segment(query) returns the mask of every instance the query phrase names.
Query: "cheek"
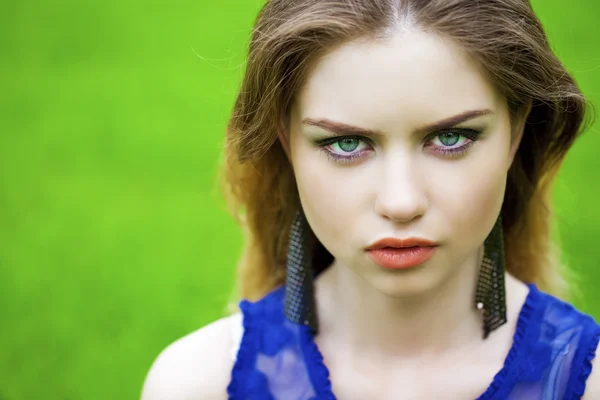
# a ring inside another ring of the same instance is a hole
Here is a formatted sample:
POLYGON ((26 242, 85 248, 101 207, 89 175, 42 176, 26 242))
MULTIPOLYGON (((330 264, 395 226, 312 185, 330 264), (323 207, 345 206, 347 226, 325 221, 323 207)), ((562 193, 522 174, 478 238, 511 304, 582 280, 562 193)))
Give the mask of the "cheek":
POLYGON ((303 210, 310 225, 315 234, 326 248, 331 252, 338 254, 340 249, 335 249, 339 244, 352 242, 351 233, 356 231, 361 215, 359 203, 364 196, 361 192, 360 178, 354 176, 350 178, 346 170, 337 166, 318 150, 304 144, 297 144, 293 149, 294 171, 303 210))
POLYGON ((443 175, 437 177, 433 185, 436 189, 432 204, 441 214, 452 236, 463 238, 464 246, 471 246, 473 241, 481 241, 493 227, 502 206, 506 184, 508 163, 507 164, 508 153, 499 152, 497 146, 495 151, 481 151, 466 162, 459 165, 459 163, 445 171, 443 175))

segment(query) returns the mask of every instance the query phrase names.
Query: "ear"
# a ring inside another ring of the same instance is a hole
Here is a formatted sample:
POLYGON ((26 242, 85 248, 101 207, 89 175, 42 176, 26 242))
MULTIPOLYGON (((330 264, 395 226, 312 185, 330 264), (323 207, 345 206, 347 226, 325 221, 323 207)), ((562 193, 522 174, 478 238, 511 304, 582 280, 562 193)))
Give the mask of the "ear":
POLYGON ((289 161, 291 162, 290 148, 287 133, 285 126, 286 125, 282 122, 281 121, 278 127, 278 137, 286 155, 289 161))
POLYGON ((509 166, 512 165, 513 161, 522 139, 524 132, 525 126, 532 108, 532 104, 530 101, 523 109, 520 116, 516 119, 511 136, 511 143, 509 157, 509 166))

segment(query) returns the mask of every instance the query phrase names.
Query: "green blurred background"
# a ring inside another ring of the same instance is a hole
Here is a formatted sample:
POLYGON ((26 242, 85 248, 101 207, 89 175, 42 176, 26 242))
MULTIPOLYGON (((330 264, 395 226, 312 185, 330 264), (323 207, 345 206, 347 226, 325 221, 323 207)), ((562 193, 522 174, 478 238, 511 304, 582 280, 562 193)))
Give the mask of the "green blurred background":
MULTIPOLYGON (((229 299, 242 238, 214 187, 225 125, 241 78, 245 47, 253 21, 263 1, 255 0, 203 0, 87 2, 64 0, 53 2, 1 2, 0 15, 0 400, 43 399, 137 399, 145 376, 154 358, 168 343, 221 316, 229 299)), ((600 303, 597 241, 600 237, 600 214, 597 209, 600 138, 595 127, 579 140, 566 160, 554 193, 565 262, 581 275, 582 296, 575 303, 584 310, 600 318, 600 303)), ((533 4, 546 27, 556 50, 592 101, 600 106, 600 3, 594 0, 536 0, 533 4)))

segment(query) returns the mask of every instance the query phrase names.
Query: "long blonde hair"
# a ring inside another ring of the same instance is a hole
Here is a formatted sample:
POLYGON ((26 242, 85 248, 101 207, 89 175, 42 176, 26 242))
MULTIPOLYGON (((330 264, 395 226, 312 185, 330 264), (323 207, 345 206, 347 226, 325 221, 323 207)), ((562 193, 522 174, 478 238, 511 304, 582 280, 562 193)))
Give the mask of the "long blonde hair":
MULTIPOLYGON (((497 89, 505 96, 513 116, 518 116, 531 104, 522 141, 508 176, 506 192, 501 212, 504 230, 507 270, 522 281, 536 283, 539 288, 560 297, 565 297, 567 287, 551 236, 552 211, 550 206, 552 183, 564 157, 581 130, 585 118, 586 102, 574 80, 551 50, 542 26, 527 0, 294 0, 270 0, 259 13, 250 42, 245 75, 228 125, 220 180, 230 211, 243 228, 246 240, 238 268, 238 292, 242 298, 257 299, 284 281, 287 238, 293 215, 300 205, 294 175, 277 136, 277 130, 285 124, 294 97, 305 80, 312 64, 334 47, 360 37, 375 39, 389 36, 397 26, 410 25, 452 40, 479 62, 497 89)), ((320 269, 331 256, 316 239, 315 263, 320 269)))

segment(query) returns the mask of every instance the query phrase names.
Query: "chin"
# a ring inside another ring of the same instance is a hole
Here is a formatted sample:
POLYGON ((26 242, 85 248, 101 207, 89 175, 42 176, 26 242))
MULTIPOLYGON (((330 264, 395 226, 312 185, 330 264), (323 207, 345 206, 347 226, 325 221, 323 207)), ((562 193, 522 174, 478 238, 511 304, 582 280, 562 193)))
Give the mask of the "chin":
POLYGON ((424 265, 405 270, 386 270, 381 268, 374 273, 364 277, 367 282, 376 290, 382 294, 390 297, 400 299, 417 298, 432 292, 440 285, 443 278, 437 274, 433 273, 432 269, 424 265))

